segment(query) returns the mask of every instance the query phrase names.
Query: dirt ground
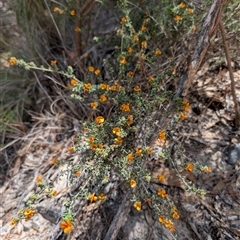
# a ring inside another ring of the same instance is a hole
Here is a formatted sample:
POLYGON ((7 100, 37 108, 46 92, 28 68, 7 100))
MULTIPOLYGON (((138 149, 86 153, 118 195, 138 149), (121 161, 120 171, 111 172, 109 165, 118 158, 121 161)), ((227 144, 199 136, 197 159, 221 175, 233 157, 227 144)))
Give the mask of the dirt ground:
MULTIPOLYGON (((111 191, 109 198, 101 205, 97 203, 89 205, 81 199, 76 207, 77 219, 74 229, 70 234, 66 235, 61 232, 59 228, 60 214, 64 211, 63 200, 70 193, 70 189, 78 187, 81 181, 74 182, 72 186, 68 186, 68 179, 66 175, 58 177, 67 168, 69 161, 78 162, 80 157, 78 153, 69 153, 67 149, 72 145, 73 137, 79 131, 80 126, 76 120, 72 125, 66 124, 61 130, 58 126, 64 124, 55 115, 50 115, 48 122, 44 122, 44 127, 36 125, 29 132, 33 131, 32 138, 23 140, 20 147, 15 155, 15 162, 5 178, 6 172, 0 172, 2 178, 4 182, 0 189, 0 239, 8 240, 22 239, 26 240, 51 239, 64 239, 99 240, 106 236, 108 228, 116 215, 120 212, 126 210, 117 239, 125 240, 155 240, 160 239, 167 240, 178 239, 215 240, 219 239, 228 240, 240 239, 240 159, 229 165, 229 157, 227 153, 228 146, 240 143, 240 131, 233 128, 235 113, 230 88, 229 72, 223 66, 217 70, 210 67, 208 61, 197 74, 194 82, 194 86, 188 96, 191 107, 189 118, 184 121, 175 134, 172 155, 177 164, 178 154, 177 147, 181 146, 184 156, 195 164, 207 165, 212 168, 212 173, 206 174, 200 172, 182 173, 186 180, 190 181, 198 187, 206 190, 206 196, 194 195, 187 191, 172 169, 155 163, 158 159, 153 160, 152 177, 156 176, 163 171, 167 177, 165 184, 177 207, 180 217, 176 225, 176 234, 172 234, 160 225, 150 208, 146 206, 139 212, 134 210, 128 201, 124 201, 126 193, 113 182, 107 186, 111 191), (37 213, 28 221, 24 221, 16 226, 10 226, 11 219, 25 204, 36 187, 36 178, 40 175, 47 181, 51 181, 58 194, 52 198, 42 197, 40 204, 37 208, 37 213), (63 164, 57 166, 52 164, 52 160, 58 158, 63 164), (64 136, 59 141, 59 136, 64 136)), ((234 74, 236 85, 237 97, 240 101, 240 70, 236 68, 234 74)), ((160 184, 152 181, 153 186, 160 184)))

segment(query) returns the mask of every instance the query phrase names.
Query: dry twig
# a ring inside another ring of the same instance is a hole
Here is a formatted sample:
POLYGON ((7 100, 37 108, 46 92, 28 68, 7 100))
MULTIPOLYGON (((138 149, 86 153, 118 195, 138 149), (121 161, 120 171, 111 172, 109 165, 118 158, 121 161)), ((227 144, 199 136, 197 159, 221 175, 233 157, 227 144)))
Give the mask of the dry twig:
POLYGON ((231 81, 231 93, 232 93, 235 110, 235 115, 236 113, 235 120, 235 125, 238 129, 240 126, 240 115, 238 102, 236 96, 235 84, 233 70, 231 64, 231 60, 230 53, 226 38, 226 33, 221 17, 220 20, 219 25, 223 41, 224 48, 227 62, 228 70, 229 70, 229 74, 231 81))

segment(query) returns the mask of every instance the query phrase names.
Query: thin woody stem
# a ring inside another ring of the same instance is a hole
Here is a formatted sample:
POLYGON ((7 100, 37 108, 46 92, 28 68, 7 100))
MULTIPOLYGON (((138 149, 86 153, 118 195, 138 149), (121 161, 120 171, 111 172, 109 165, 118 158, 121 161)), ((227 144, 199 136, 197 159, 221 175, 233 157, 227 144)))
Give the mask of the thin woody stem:
POLYGON ((224 49, 227 61, 228 68, 229 72, 229 74, 231 81, 231 91, 233 98, 234 105, 236 117, 235 115, 235 124, 238 129, 240 126, 240 118, 239 105, 236 96, 235 83, 234 79, 233 70, 231 64, 231 59, 228 45, 226 39, 226 32, 221 18, 219 24, 219 25, 223 41, 224 49))

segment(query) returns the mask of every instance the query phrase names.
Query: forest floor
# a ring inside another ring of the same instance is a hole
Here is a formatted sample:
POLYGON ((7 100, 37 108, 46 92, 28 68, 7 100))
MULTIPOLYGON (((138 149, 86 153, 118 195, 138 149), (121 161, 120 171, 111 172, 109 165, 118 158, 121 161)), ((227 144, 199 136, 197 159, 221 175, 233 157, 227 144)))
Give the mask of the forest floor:
MULTIPOLYGON (((228 70, 222 65, 212 64, 207 61, 201 68, 196 77, 192 88, 187 97, 191 105, 191 109, 188 119, 184 120, 177 133, 179 142, 184 151, 185 156, 195 164, 206 165, 212 167, 212 172, 207 174, 199 172, 188 173, 184 176, 196 186, 206 190, 206 196, 194 195, 184 189, 183 185, 174 179, 173 170, 158 164, 152 168, 152 177, 163 171, 167 179, 165 183, 171 196, 179 211, 180 218, 176 225, 176 234, 172 234, 161 226, 148 207, 144 207, 142 211, 138 212, 131 208, 123 222, 117 238, 123 240, 155 240, 160 239, 167 240, 178 239, 215 240, 219 239, 233 240, 240 239, 240 160, 233 164, 227 163, 228 158, 226 151, 227 146, 240 143, 240 131, 234 128, 235 113, 231 93, 231 83, 228 70)), ((115 192, 119 200, 113 203, 110 199, 101 205, 94 203, 89 205, 79 201, 78 217, 74 230, 67 235, 63 234, 59 228, 59 217, 62 210, 63 200, 69 193, 70 187, 67 183, 67 176, 58 177, 61 173, 67 169, 69 161, 77 162, 81 156, 77 152, 69 153, 68 147, 72 146, 73 137, 79 132, 80 126, 77 119, 73 120, 72 124, 63 123, 64 120, 51 113, 48 117, 39 115, 38 118, 33 119, 32 128, 28 130, 28 138, 22 140, 17 152, 13 154, 14 162, 8 172, 0 171, 0 179, 5 179, 0 189, 0 239, 13 240, 22 239, 26 240, 63 239, 83 239, 102 240, 118 209, 122 209, 125 192, 116 188, 115 192), (36 187, 36 179, 40 175, 47 181, 51 181, 58 194, 52 198, 42 198, 35 215, 28 221, 24 221, 16 226, 10 226, 11 219, 25 204, 36 187), (64 164, 58 165, 53 165, 53 159, 57 159, 64 164)), ((234 71, 237 98, 240 99, 240 71, 237 66, 234 71)), ((6 61, 2 60, 1 65, 7 69, 9 67, 6 61)))

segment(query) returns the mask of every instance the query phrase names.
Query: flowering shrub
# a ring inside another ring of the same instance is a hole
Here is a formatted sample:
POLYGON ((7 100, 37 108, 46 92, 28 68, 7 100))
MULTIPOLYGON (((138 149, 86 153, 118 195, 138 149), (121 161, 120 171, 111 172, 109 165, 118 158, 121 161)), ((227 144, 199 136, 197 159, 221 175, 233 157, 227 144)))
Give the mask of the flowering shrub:
MULTIPOLYGON (((119 20, 119 27, 116 33, 116 39, 120 40, 120 45, 115 47, 117 65, 115 69, 110 69, 113 77, 110 81, 105 80, 100 69, 96 66, 90 65, 86 67, 87 71, 84 78, 77 78, 71 65, 65 72, 58 69, 57 60, 51 60, 49 68, 39 67, 32 62, 28 63, 13 57, 8 61, 12 66, 16 65, 21 66, 28 70, 38 70, 58 73, 68 79, 73 98, 83 102, 90 110, 89 119, 81 121, 83 131, 76 138, 74 145, 68 148, 68 152, 81 152, 81 162, 76 166, 70 165, 70 180, 82 177, 83 168, 87 173, 87 179, 81 188, 76 198, 87 199, 89 204, 99 201, 104 201, 108 196, 103 191, 102 185, 110 181, 112 172, 117 174, 121 182, 125 183, 126 189, 131 192, 131 199, 134 209, 141 212, 143 204, 151 205, 160 223, 171 231, 175 232, 175 222, 181 217, 168 191, 163 174, 158 177, 160 187, 154 193, 150 192, 148 187, 151 183, 151 171, 146 164, 152 159, 155 152, 151 139, 157 139, 158 143, 162 148, 156 157, 169 161, 174 161, 170 158, 169 149, 169 143, 178 125, 188 118, 191 108, 188 100, 174 97, 174 92, 166 90, 166 79, 178 77, 174 61, 164 64, 168 57, 156 39, 155 32, 169 25, 175 34, 181 29, 183 33, 192 29, 194 25, 194 9, 183 2, 176 4, 171 2, 167 8, 170 13, 166 13, 169 23, 165 24, 157 17, 157 10, 151 14, 147 12, 140 21, 136 24, 133 14, 130 10, 131 3, 126 1, 118 1, 123 16, 119 20), (92 186, 98 186, 93 193, 92 186), (160 63, 163 69, 157 69, 160 63), (83 144, 83 137, 86 144, 83 144)), ((49 197, 54 197, 58 193, 46 184, 40 175, 36 181, 38 189, 34 196, 28 203, 29 208, 22 210, 18 216, 12 220, 12 224, 24 219, 29 220, 36 212, 32 207, 37 201, 39 194, 45 193, 49 197)), ((63 216, 60 226, 64 233, 69 233, 74 227, 74 213, 72 209, 73 202, 71 202, 63 216)), ((197 169, 205 173, 212 172, 208 166, 194 166, 194 164, 182 159, 181 166, 177 166, 176 170, 181 168, 191 172, 197 169)), ((74 9, 66 10, 56 7, 52 10, 56 14, 68 14, 72 17, 77 17, 74 9)), ((163 39, 162 33, 159 39, 163 39)), ((159 4, 156 9, 162 6, 159 4)))

